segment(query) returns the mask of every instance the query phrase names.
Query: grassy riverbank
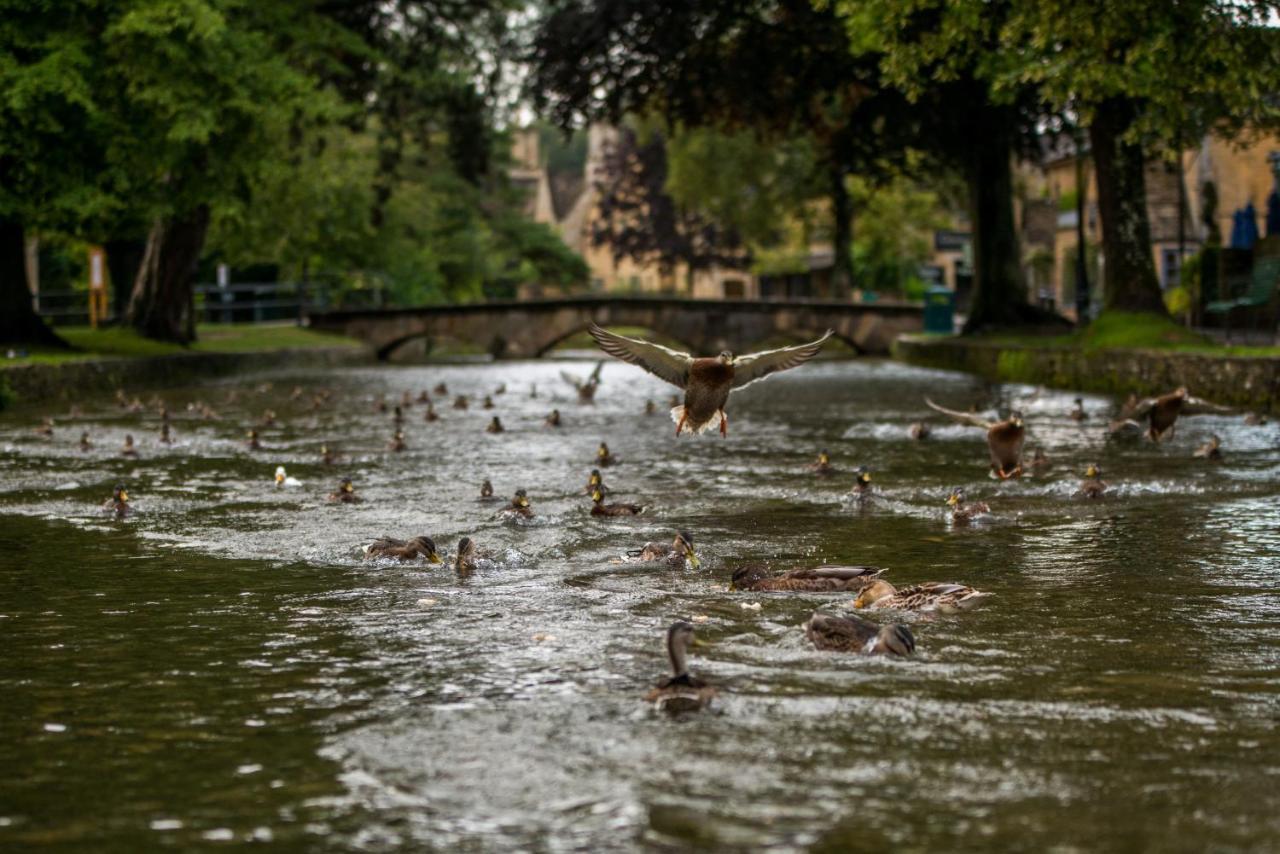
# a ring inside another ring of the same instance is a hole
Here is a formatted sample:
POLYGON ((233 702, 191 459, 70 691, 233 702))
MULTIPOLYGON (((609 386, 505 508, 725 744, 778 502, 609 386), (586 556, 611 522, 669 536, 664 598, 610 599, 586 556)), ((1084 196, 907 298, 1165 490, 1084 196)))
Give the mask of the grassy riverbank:
POLYGON ((915 335, 900 337, 893 349, 896 358, 919 366, 967 371, 995 381, 1017 382, 1124 396, 1131 392, 1143 395, 1162 393, 1184 384, 1195 394, 1226 404, 1262 410, 1274 410, 1280 400, 1280 347, 1226 347, 1161 318, 1115 313, 1103 316, 1085 329, 1063 336, 1037 336, 998 334, 971 337, 915 335))
POLYGON ((55 331, 75 349, 69 350, 35 349, 25 355, 0 361, 0 367, 33 364, 54 364, 108 358, 139 358, 174 355, 184 353, 238 353, 340 347, 361 347, 360 342, 346 337, 307 329, 291 323, 249 325, 200 324, 197 328, 198 340, 189 347, 144 338, 128 327, 117 327, 94 329, 87 327, 60 327, 55 331))

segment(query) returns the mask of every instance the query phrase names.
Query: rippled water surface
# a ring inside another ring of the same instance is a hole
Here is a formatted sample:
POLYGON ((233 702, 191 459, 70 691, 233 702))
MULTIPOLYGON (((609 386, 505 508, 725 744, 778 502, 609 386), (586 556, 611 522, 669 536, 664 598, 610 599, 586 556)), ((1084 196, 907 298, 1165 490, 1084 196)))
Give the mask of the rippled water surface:
POLYGON ((1280 424, 1249 427, 1233 416, 1187 419, 1168 444, 1106 445, 1099 436, 1112 402, 1087 396, 1085 424, 1067 419, 1072 394, 987 386, 967 376, 866 360, 821 362, 753 386, 732 400, 730 435, 675 439, 665 412, 670 389, 632 367, 610 362, 595 406, 580 406, 558 372, 588 373, 590 360, 277 373, 160 395, 174 413, 174 446, 158 444, 156 409, 128 415, 108 395, 81 400, 82 415, 23 408, 0 420, 0 769, 0 847, 117 851, 209 847, 250 840, 309 850, 771 848, 1274 850, 1280 846, 1280 424), (911 660, 875 660, 813 651, 798 628, 817 607, 842 613, 850 596, 729 593, 732 567, 751 560, 786 568, 832 562, 881 564, 895 583, 958 580, 997 594, 975 613, 911 618, 919 653, 911 660), (981 432, 941 422, 923 444, 905 438, 926 394, 957 408, 1020 405, 1053 465, 1045 475, 1001 484, 988 479, 981 432), (647 710, 639 699, 665 671, 661 632, 677 616, 699 621, 693 670, 721 688, 718 711, 672 721, 647 710), (359 547, 376 536, 433 535, 446 553, 466 534, 496 556, 466 580, 447 568, 362 563, 359 547), (437 397, 440 421, 425 424, 420 403, 406 410, 406 453, 386 452, 392 421, 372 404, 441 383, 473 397, 466 412, 437 397), (650 505, 640 519, 593 520, 582 488, 602 438, 622 461, 604 474, 616 497, 650 505), (620 562, 627 548, 691 530, 705 563, 696 573, 620 562), (538 516, 526 526, 503 522, 476 495, 486 476, 502 496, 526 487, 538 516), (992 506, 993 518, 966 529, 947 525, 941 501, 955 484, 992 506), (842 501, 856 464, 870 465, 881 495, 862 511, 842 501), (1112 494, 1089 504, 1072 497, 1085 462, 1100 464, 1112 494), (116 481, 126 483, 138 512, 119 522, 98 511, 116 481), (244 449, 243 432, 270 407, 280 424, 262 429, 263 451, 244 449), (1191 451, 1212 432, 1223 437, 1224 462, 1193 460, 1191 451), (366 501, 332 506, 323 500, 345 474, 366 501), (819 480, 805 467, 824 446, 842 472, 819 480), (126 431, 138 438, 138 460, 116 453, 126 431), (185 409, 200 399, 221 418, 205 421, 185 409), (277 463, 303 485, 274 489, 277 463), (57 421, 53 439, 32 431, 45 414, 57 421), (326 467, 318 454, 326 441, 345 455, 326 467), (541 427, 553 405, 564 413, 561 430, 541 427), (323 387, 334 394, 315 412, 310 398, 323 387), (478 403, 505 382, 492 413, 478 403), (508 432, 482 432, 495 412, 508 432), (79 431, 90 430, 94 448, 78 450, 79 431))

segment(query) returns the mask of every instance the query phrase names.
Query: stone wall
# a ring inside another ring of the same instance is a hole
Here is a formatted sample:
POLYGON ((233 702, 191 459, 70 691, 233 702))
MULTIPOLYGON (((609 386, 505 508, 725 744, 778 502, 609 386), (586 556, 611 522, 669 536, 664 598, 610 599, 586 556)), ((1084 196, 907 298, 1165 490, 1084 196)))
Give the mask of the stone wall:
POLYGON ((118 388, 131 393, 141 389, 183 385, 214 377, 269 368, 327 366, 357 363, 372 358, 366 350, 354 347, 328 347, 262 352, 230 353, 189 353, 143 358, 107 358, 51 364, 31 364, 0 367, 0 387, 14 403, 79 400, 84 397, 111 394, 118 388))
POLYGON ((1150 350, 1111 350, 1083 351, 1078 349, 1017 347, 957 338, 932 338, 924 336, 902 336, 894 343, 894 358, 915 365, 971 372, 992 380, 1038 384, 1065 389, 1125 395, 1132 392, 1142 396, 1166 392, 1183 385, 1193 394, 1221 404, 1264 411, 1280 408, 1280 357, 1235 357, 1150 350))

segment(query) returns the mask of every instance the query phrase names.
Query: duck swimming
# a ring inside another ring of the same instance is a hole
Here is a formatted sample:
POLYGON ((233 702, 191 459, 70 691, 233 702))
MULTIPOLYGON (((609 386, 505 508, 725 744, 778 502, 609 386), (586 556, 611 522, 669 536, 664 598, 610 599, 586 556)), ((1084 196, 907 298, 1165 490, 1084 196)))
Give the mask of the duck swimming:
POLYGON ((827 449, 822 449, 819 454, 816 461, 808 466, 808 469, 820 477, 824 477, 834 473, 835 469, 831 464, 827 449))
POLYGON ((423 418, 424 422, 433 422, 438 420, 439 416, 435 411, 433 402, 427 400, 427 407, 424 413, 424 417, 423 418))
POLYGON ((449 392, 446 383, 442 381, 435 386, 433 392, 439 396, 447 396, 449 392))
POLYGON ((112 497, 106 500, 103 505, 103 512, 114 513, 116 518, 123 518, 132 512, 132 507, 128 504, 129 498, 125 485, 119 484, 114 487, 112 497))
POLYGON ((495 415, 485 429, 485 432, 493 434, 505 432, 505 429, 498 416, 495 415))
POLYGON ((946 501, 950 511, 949 518, 953 523, 966 524, 976 518, 990 513, 990 507, 984 502, 964 503, 965 491, 962 487, 955 487, 950 493, 946 501))
POLYGON ((331 465, 336 462, 340 455, 338 452, 326 444, 323 444, 320 450, 321 459, 324 464, 331 465))
POLYGON ((561 416, 558 409, 553 409, 544 421, 544 426, 556 428, 561 427, 561 416))
POLYGON ((531 508, 531 504, 529 500, 525 489, 518 489, 515 493, 510 505, 502 508, 498 511, 499 515, 518 516, 525 518, 530 518, 535 515, 531 508))
POLYGON ((477 547, 475 542, 469 537, 462 537, 459 542, 454 560, 454 570, 460 574, 468 574, 478 568, 478 562, 487 556, 477 547))
POLYGON ((365 546, 363 550, 366 559, 395 559, 401 561, 408 561, 424 558, 432 564, 441 564, 442 560, 436 549, 434 541, 429 536, 418 536, 406 541, 392 538, 380 538, 365 546))
POLYGON ((1077 396, 1074 400, 1074 406, 1068 415, 1072 420, 1079 422, 1087 419, 1088 416, 1083 407, 1083 399, 1077 396))
POLYGON ((657 407, 655 403, 652 399, 648 399, 645 404, 644 413, 646 416, 650 416, 656 413, 657 407))
POLYGON ((362 499, 355 493, 354 487, 350 478, 344 478, 340 483, 338 489, 327 496, 327 500, 332 503, 361 503, 362 499))
POLYGON ((588 482, 583 492, 589 495, 598 490, 602 493, 607 495, 609 491, 605 485, 599 469, 592 469, 588 482))
POLYGON ((482 483, 480 493, 480 500, 493 500, 495 497, 493 487, 490 480, 486 478, 482 483))
POLYGON ((915 637, 907 626, 899 624, 881 626, 853 615, 845 616, 835 616, 815 612, 804 625, 805 635, 817 650, 843 652, 867 655, 885 655, 908 656, 915 652, 915 637))
POLYGON ((858 503, 865 503, 871 501, 874 496, 874 490, 872 486, 872 476, 869 470, 864 466, 859 466, 855 471, 855 483, 848 494, 852 500, 858 503))
POLYGON ((279 488, 285 487, 290 488, 294 488, 302 486, 302 482, 288 475, 284 466, 281 465, 276 467, 274 478, 276 487, 279 488))
POLYGON ((123 445, 120 452, 122 456, 129 458, 135 458, 139 455, 135 446, 132 434, 126 434, 123 445))
POLYGON ((92 444, 89 432, 87 431, 82 431, 79 441, 79 448, 81 452, 87 452, 92 448, 92 444))
POLYGON ((813 568, 796 569, 775 574, 760 565, 748 565, 734 571, 730 587, 730 591, 844 592, 860 591, 884 571, 879 567, 861 566, 826 565, 813 568))
POLYGON ((260 450, 262 447, 259 439, 259 435, 257 429, 250 429, 247 433, 245 443, 246 448, 250 450, 260 450))
POLYGON ((912 440, 919 441, 927 439, 931 434, 931 428, 926 422, 917 421, 909 425, 908 430, 908 435, 912 440))
POLYGON ((596 463, 601 467, 608 467, 619 462, 618 458, 611 454, 607 443, 602 441, 599 446, 596 453, 596 463))
POLYGON ((670 713, 695 712, 709 705, 717 694, 716 689, 689 674, 687 663, 688 648, 695 636, 694 627, 686 621, 677 621, 669 627, 666 637, 667 653, 673 675, 660 681, 644 698, 645 702, 650 703, 659 711, 670 713))
POLYGON ((1198 447, 1193 453, 1193 457, 1211 460, 1222 460, 1222 454, 1220 449, 1221 439, 1214 433, 1206 443, 1198 447))
POLYGON ((699 358, 649 342, 617 335, 592 324, 588 331, 606 353, 636 365, 684 391, 684 402, 671 410, 678 437, 686 426, 695 434, 710 428, 718 419, 721 436, 727 436, 728 422, 725 409, 731 392, 744 387, 775 372, 795 368, 812 359, 834 332, 830 330, 819 339, 805 344, 736 357, 727 350, 714 357, 699 358))
POLYGON ((590 515, 597 516, 606 516, 610 517, 639 515, 646 508, 642 505, 630 503, 603 504, 604 494, 597 488, 591 495, 593 503, 590 515))
POLYGON ((34 432, 38 435, 48 437, 52 437, 54 434, 54 427, 55 425, 53 419, 49 417, 45 417, 42 421, 41 425, 34 429, 34 432))
POLYGON ((1084 473, 1084 477, 1075 495, 1076 497, 1093 498, 1098 498, 1102 497, 1108 486, 1101 478, 1101 472, 1096 464, 1090 463, 1084 473))
POLYGON ((158 441, 163 444, 168 445, 173 445, 173 440, 171 435, 170 424, 168 421, 163 421, 161 427, 160 436, 158 441))
POLYGON ((388 443, 388 449, 392 452, 403 452, 407 447, 402 430, 397 429, 393 435, 392 439, 388 443))
POLYGON ((469 406, 469 399, 464 395, 458 395, 453 402, 453 409, 466 410, 469 406))
POLYGON ((925 398, 925 403, 931 408, 952 418, 962 424, 985 429, 992 470, 995 476, 1002 480, 1017 477, 1022 474, 1022 451, 1025 438, 1025 425, 1021 412, 1014 410, 1006 420, 989 421, 975 414, 946 409, 925 398))
POLYGON ((682 531, 677 533, 672 543, 652 542, 648 543, 640 549, 628 552, 628 556, 642 562, 662 562, 675 568, 699 569, 700 560, 695 553, 691 534, 682 531))
POLYGON ((992 595, 961 584, 928 582, 898 589, 884 579, 876 579, 859 593, 853 607, 874 609, 887 608, 921 611, 937 611, 943 613, 953 613, 971 609, 992 595))
POLYGON ((495 405, 494 404, 490 396, 486 395, 483 399, 482 404, 482 408, 487 410, 489 409, 493 409, 495 405))

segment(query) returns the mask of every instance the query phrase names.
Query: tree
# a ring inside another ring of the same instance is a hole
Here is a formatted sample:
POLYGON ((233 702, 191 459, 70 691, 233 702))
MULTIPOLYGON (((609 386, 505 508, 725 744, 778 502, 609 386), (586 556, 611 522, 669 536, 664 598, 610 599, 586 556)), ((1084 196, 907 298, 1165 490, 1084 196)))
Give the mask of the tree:
POLYGON ((530 91, 536 103, 564 128, 592 120, 620 121, 627 114, 654 114, 683 127, 713 126, 725 130, 753 129, 776 139, 806 134, 814 141, 831 206, 838 286, 841 294, 848 294, 853 213, 844 179, 851 174, 874 175, 903 154, 916 126, 899 93, 879 87, 877 64, 851 52, 842 22, 826 5, 818 9, 807 0, 701 0, 694 2, 635 0, 560 0, 553 2, 539 24, 532 45, 530 91))

